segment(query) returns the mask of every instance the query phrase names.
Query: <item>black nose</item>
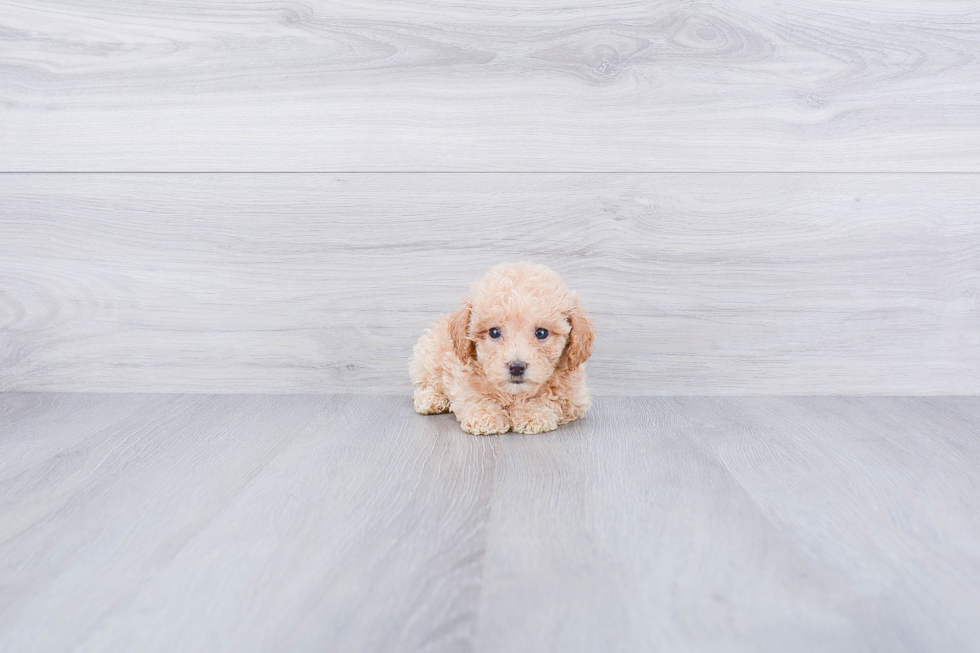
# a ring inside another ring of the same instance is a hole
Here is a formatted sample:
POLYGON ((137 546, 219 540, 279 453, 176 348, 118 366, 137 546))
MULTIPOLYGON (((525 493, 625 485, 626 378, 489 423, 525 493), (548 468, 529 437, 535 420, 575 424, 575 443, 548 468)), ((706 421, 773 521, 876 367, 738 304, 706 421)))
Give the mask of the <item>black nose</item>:
POLYGON ((519 361, 510 362, 508 367, 511 375, 514 376, 522 376, 524 373, 527 367, 526 363, 519 361))

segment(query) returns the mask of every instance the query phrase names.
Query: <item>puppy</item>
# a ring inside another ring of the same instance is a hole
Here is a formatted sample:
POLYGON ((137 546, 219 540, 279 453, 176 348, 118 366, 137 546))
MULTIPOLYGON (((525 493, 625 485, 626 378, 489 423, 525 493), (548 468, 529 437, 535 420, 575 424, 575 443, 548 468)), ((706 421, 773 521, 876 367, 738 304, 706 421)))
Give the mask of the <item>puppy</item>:
POLYGON ((582 365, 592 352, 594 333, 592 322, 583 314, 577 295, 568 291, 557 274, 543 266, 531 264, 504 264, 496 266, 472 286, 459 311, 439 317, 415 345, 409 371, 414 385, 414 409, 422 415, 453 411, 463 430, 473 434, 496 434, 511 431, 532 434, 554 430, 559 425, 582 417, 591 405, 582 365))

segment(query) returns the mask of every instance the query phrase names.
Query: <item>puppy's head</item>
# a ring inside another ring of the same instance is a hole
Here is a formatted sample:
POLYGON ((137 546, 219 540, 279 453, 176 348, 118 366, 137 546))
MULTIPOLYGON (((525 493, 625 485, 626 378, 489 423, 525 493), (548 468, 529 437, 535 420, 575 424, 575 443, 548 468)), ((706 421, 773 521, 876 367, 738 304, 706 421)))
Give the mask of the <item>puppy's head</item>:
POLYGON ((492 269, 473 286, 461 309, 453 317, 450 328, 455 352, 462 361, 477 365, 487 379, 505 393, 516 395, 532 395, 559 370, 575 369, 590 356, 594 335, 592 324, 580 307, 577 295, 569 292, 556 274, 544 266, 529 264, 503 264, 492 269))

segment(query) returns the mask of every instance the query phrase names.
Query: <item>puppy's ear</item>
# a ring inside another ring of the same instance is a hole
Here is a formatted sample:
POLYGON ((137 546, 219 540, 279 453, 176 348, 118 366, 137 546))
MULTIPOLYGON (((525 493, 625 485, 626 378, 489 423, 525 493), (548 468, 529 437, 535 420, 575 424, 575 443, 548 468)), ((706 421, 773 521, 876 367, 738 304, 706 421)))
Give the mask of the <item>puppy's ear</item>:
POLYGON ((464 303, 461 309, 452 315, 449 324, 449 331, 454 351, 461 362, 465 364, 471 360, 476 358, 475 346, 468 336, 469 324, 471 312, 471 307, 469 303, 464 303))
POLYGON ((568 369, 573 370, 577 368, 589 358, 592 352, 594 337, 594 328, 590 319, 586 316, 577 304, 568 317, 571 329, 566 350, 566 365, 568 369))

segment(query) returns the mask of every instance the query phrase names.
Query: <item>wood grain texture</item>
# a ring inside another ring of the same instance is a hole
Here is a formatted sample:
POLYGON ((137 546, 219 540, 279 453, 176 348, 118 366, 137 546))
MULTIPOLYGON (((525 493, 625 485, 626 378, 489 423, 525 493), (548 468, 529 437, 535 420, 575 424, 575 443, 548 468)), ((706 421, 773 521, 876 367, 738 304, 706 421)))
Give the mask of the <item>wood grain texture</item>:
POLYGON ((980 453, 976 432, 980 409, 978 399, 850 398, 603 398, 587 422, 564 430, 552 438, 499 438, 485 569, 479 642, 485 650, 634 651, 919 651, 980 649, 980 526, 976 471, 980 453))
POLYGON ((456 650, 475 620, 492 465, 487 463, 490 441, 468 441, 466 448, 453 445, 468 436, 440 433, 439 422, 417 423, 401 402, 333 397, 76 395, 48 397, 4 395, 0 426, 0 576, 4 588, 0 611, 0 650, 308 650, 327 640, 333 650, 456 650), (80 420, 76 439, 64 438, 69 423, 80 420))
POLYGON ((591 386, 600 394, 980 394, 980 224, 980 177, 973 175, 630 175, 4 175, 0 186, 0 390, 408 393, 407 358, 422 329, 439 313, 453 310, 473 278, 500 260, 536 260, 558 269, 595 317, 599 333, 590 369, 591 386))
POLYGON ((417 417, 407 397, 323 396, 47 395, 0 394, 0 648, 7 650, 261 651, 266 650, 395 651, 980 651, 980 494, 977 490, 979 398, 600 398, 587 418, 543 436, 474 437, 462 433, 451 416, 417 417))
POLYGON ((2 0, 0 14, 0 170, 142 171, 460 171, 623 171, 980 171, 980 11, 974 0, 909 0, 595 1, 496 2, 405 0, 376 4, 307 0, 284 3, 188 0, 182 3, 46 0, 2 0))

